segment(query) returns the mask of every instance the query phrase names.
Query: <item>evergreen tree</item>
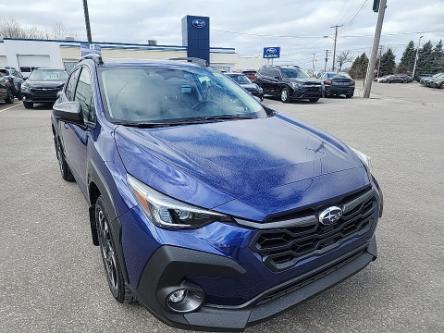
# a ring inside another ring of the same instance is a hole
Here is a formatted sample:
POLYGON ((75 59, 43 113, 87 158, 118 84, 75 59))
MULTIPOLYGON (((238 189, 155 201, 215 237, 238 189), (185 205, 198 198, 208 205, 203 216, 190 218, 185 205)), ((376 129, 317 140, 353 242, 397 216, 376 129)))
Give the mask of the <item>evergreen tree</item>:
POLYGON ((415 56, 416 54, 416 49, 413 41, 410 41, 407 46, 402 55, 401 60, 397 69, 398 74, 399 73, 411 73, 413 69, 415 56))
POLYGON ((434 73, 433 72, 433 45, 431 41, 427 41, 419 51, 418 59, 417 64, 417 72, 416 70, 417 75, 422 74, 434 73))
POLYGON ((432 52, 432 60, 433 58, 432 67, 432 73, 436 73, 444 71, 444 58, 443 43, 441 39, 436 45, 432 52))
POLYGON ((352 65, 349 72, 351 76, 355 79, 360 79, 365 78, 368 64, 369 60, 366 54, 364 52, 362 55, 357 57, 352 64, 352 65))
POLYGON ((382 56, 381 58, 380 71, 380 76, 389 75, 394 73, 395 71, 396 65, 395 60, 395 56, 390 47, 382 56))

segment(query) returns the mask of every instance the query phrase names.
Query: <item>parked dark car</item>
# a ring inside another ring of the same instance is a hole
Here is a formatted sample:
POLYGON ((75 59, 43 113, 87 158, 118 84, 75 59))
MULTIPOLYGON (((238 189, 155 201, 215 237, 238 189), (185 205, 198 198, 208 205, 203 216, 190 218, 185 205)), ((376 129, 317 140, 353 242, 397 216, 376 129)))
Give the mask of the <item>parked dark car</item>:
POLYGON ((383 78, 378 82, 385 83, 409 83, 413 81, 412 77, 406 74, 392 74, 394 75, 389 75, 383 78))
POLYGON ((311 102, 317 102, 322 96, 322 84, 320 80, 312 78, 303 70, 297 66, 264 66, 257 72, 257 78, 255 82, 263 89, 264 95, 270 95, 274 97, 279 97, 283 103, 293 100, 307 99, 311 102))
POLYGON ((416 80, 416 81, 421 83, 421 80, 427 78, 429 78, 434 75, 431 73, 421 73, 423 74, 415 75, 414 80, 416 80))
POLYGON ((241 72, 244 74, 253 82, 257 79, 257 71, 255 70, 245 70, 241 72))
POLYGON ((65 70, 59 69, 40 68, 32 71, 27 80, 22 84, 21 88, 23 99, 24 108, 33 108, 34 103, 54 103, 58 97, 58 92, 61 91, 68 76, 65 70))
POLYGON ((324 96, 327 97, 345 95, 346 98, 350 98, 353 97, 355 88, 355 82, 348 73, 342 72, 337 73, 335 72, 324 72, 320 77, 324 84, 324 96))
POLYGON ((253 95, 263 100, 263 89, 256 84, 257 83, 252 83, 247 76, 241 73, 225 73, 225 75, 226 75, 232 79, 237 83, 243 88, 253 95))
POLYGON ((13 90, 10 82, 8 78, 5 74, 4 72, 0 71, 0 100, 4 100, 7 104, 13 103, 14 99, 13 90))
POLYGON ((440 73, 442 72, 429 76, 425 76, 420 79, 420 84, 425 86, 430 87, 434 79, 439 78, 443 75, 444 75, 444 73, 440 73))
POLYGON ((440 89, 444 88, 444 73, 440 73, 442 74, 435 77, 431 80, 431 82, 430 86, 434 88, 438 88, 440 89))
POLYGON ((320 130, 267 108, 219 71, 191 63, 119 60, 108 63, 91 56, 76 65, 53 108, 52 131, 61 175, 65 180, 76 181, 88 204, 93 244, 99 246, 107 283, 114 298, 119 302, 137 301, 166 323, 183 328, 200 330, 239 331, 249 325, 269 318, 333 286, 363 269, 377 257, 375 232, 383 207, 382 193, 371 171, 371 163, 367 156, 320 130))
POLYGON ((23 98, 22 97, 21 92, 21 86, 25 79, 24 78, 20 72, 13 67, 3 67, 5 68, 0 68, 0 73, 4 74, 5 78, 6 77, 10 84, 10 86, 12 90, 13 96, 18 98, 19 99, 23 98))

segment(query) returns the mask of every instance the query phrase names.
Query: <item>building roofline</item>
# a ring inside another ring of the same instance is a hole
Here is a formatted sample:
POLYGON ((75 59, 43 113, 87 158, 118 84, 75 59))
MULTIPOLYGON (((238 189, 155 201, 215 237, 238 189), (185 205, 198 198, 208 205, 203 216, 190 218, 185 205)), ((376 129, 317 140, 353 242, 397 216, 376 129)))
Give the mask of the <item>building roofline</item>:
MULTIPOLYGON (((112 42, 103 42, 97 41, 99 42, 93 42, 93 44, 97 44, 104 47, 110 46, 115 48, 121 46, 119 47, 132 48, 137 48, 135 49, 142 48, 150 49, 157 48, 164 49, 168 48, 173 49, 181 49, 186 50, 188 46, 172 45, 165 45, 161 44, 155 45, 151 45, 139 43, 112 42)), ((38 39, 16 38, 11 38, 5 37, 7 38, 3 38, 3 41, 7 40, 16 41, 44 42, 54 42, 63 44, 67 46, 71 45, 75 45, 83 43, 88 43, 87 41, 77 40, 70 40, 48 39, 38 39)), ((224 52, 230 51, 235 52, 235 48, 219 47, 210 47, 210 51, 213 50, 218 51, 216 50, 226 51, 224 52)))

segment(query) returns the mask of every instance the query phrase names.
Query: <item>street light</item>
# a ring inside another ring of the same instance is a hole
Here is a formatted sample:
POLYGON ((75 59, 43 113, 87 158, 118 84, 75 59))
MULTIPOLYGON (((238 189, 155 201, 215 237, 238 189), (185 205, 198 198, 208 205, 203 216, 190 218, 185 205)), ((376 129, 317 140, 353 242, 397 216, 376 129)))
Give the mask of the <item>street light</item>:
POLYGON ((412 78, 416 77, 415 76, 417 64, 418 57, 420 45, 421 40, 424 36, 422 35, 419 37, 417 49, 416 51, 414 65, 412 73, 412 78))

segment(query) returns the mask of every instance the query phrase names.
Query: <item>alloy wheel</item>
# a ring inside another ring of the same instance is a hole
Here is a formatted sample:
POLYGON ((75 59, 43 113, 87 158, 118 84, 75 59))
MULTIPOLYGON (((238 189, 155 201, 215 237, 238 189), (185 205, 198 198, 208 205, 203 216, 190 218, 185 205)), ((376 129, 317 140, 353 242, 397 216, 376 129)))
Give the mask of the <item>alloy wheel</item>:
POLYGON ((283 88, 285 89, 282 89, 281 94, 281 100, 284 102, 286 102, 288 98, 288 93, 287 89, 283 88))
POLYGON ((119 283, 118 276, 116 258, 115 250, 113 246, 110 229, 108 222, 104 213, 100 206, 98 213, 98 231, 102 257, 107 275, 108 281, 113 292, 113 293, 117 292, 119 283))

